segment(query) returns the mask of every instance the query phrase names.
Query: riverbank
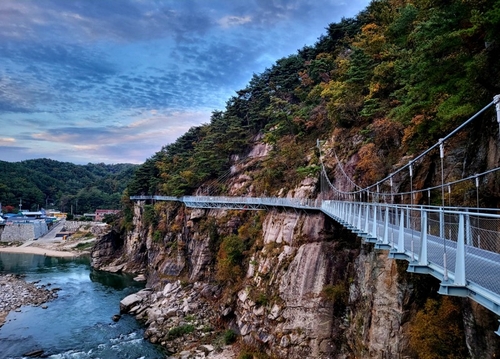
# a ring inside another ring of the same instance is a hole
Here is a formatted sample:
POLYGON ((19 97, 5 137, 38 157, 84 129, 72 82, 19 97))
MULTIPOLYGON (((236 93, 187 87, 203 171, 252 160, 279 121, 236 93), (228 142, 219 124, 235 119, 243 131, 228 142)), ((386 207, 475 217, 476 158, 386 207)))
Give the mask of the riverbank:
POLYGON ((36 240, 22 241, 0 242, 0 252, 15 253, 32 254, 63 258, 73 258, 85 254, 89 254, 92 246, 95 241, 97 236, 104 234, 109 228, 104 223, 74 222, 62 221, 55 226, 50 232, 36 240), (61 231, 65 233, 72 227, 71 234, 62 235, 61 231))
POLYGON ((0 247, 0 252, 13 253, 34 254, 39 255, 43 255, 52 257, 69 258, 73 258, 79 256, 84 252, 65 251, 59 250, 55 250, 44 247, 29 246, 23 247, 25 246, 7 246, 5 247, 0 247))
POLYGON ((50 289, 45 286, 37 287, 35 283, 28 283, 19 275, 8 274, 4 275, 0 275, 0 328, 5 322, 5 320, 10 311, 17 310, 24 305, 32 305, 36 306, 41 305, 57 297, 58 288, 52 288, 50 289))

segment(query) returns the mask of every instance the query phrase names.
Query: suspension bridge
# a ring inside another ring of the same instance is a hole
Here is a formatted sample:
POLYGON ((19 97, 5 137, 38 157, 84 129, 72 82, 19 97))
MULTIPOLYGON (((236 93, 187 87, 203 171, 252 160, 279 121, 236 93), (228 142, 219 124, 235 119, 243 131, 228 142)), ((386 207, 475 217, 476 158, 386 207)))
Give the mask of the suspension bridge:
MULTIPOLYGON (((497 119, 500 129, 500 95, 496 95, 492 102, 435 144, 383 179, 367 187, 359 186, 344 170, 336 154, 334 154, 341 173, 348 181, 352 190, 346 191, 335 186, 329 179, 321 154, 321 195, 316 199, 260 197, 205 196, 131 196, 130 200, 176 201, 192 208, 214 209, 261 210, 272 208, 284 208, 320 211, 380 250, 387 250, 390 258, 409 261, 408 271, 420 274, 429 274, 441 281, 439 294, 471 298, 500 317, 500 208, 482 208, 479 204, 479 192, 480 180, 497 171, 499 167, 455 181, 445 183, 443 174, 444 144, 454 135, 492 106, 496 107, 497 119), (441 163, 441 184, 432 188, 413 189, 413 180, 416 163, 434 150, 439 151, 441 163), (445 192, 451 193, 451 186, 468 181, 476 186, 477 202, 475 207, 445 206, 445 192), (426 192, 430 199, 430 191, 441 191, 441 206, 414 204, 418 194, 421 199, 426 192), (409 175, 410 189, 406 192, 393 193, 394 179, 404 171, 409 175), (407 198, 407 204, 395 204, 399 196, 402 203, 407 198)), ((318 140, 318 147, 321 153, 321 144, 318 140)), ((500 327, 495 333, 500 336, 500 327)))

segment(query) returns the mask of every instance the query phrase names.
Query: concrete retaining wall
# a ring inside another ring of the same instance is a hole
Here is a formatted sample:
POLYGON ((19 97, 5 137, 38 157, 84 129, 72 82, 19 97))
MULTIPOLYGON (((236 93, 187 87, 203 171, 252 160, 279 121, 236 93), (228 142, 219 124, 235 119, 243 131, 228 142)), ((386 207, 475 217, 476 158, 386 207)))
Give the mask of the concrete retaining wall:
POLYGON ((25 241, 30 240, 37 239, 42 236, 48 232, 48 228, 46 223, 44 220, 25 223, 17 223, 9 224, 5 225, 3 232, 0 235, 0 241, 4 241, 8 242, 15 241, 25 241))

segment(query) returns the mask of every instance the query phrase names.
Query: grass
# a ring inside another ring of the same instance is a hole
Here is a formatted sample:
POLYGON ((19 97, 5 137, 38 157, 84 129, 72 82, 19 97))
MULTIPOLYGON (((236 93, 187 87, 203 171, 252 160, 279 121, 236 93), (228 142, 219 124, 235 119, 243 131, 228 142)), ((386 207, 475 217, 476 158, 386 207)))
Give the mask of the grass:
POLYGON ((186 334, 192 333, 195 329, 194 325, 189 324, 185 324, 177 327, 175 327, 169 330, 168 334, 168 338, 171 340, 182 336, 186 334))
POLYGON ((94 242, 81 242, 83 243, 78 243, 74 248, 74 249, 79 250, 87 250, 91 248, 94 244, 94 242))

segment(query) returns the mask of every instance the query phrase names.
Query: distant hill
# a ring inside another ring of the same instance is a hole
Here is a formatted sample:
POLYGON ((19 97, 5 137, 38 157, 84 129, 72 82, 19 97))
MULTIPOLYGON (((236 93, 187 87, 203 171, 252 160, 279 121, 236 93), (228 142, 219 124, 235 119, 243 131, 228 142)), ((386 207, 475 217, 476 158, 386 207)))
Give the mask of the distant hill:
POLYGON ((78 165, 66 162, 61 162, 49 159, 37 159, 18 162, 10 162, 0 161, 0 201, 3 206, 13 206, 17 208, 22 198, 22 209, 29 210, 36 210, 43 207, 55 208, 59 210, 70 212, 73 205, 73 213, 93 212, 97 208, 119 208, 121 196, 129 180, 138 166, 131 164, 117 164, 109 165, 101 163, 97 164, 78 165))

